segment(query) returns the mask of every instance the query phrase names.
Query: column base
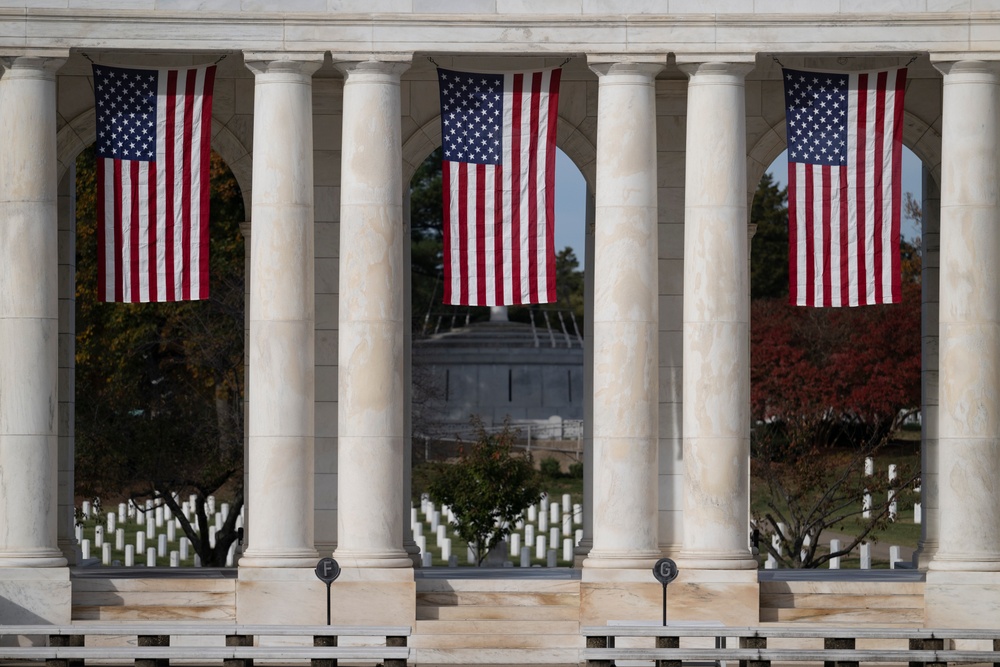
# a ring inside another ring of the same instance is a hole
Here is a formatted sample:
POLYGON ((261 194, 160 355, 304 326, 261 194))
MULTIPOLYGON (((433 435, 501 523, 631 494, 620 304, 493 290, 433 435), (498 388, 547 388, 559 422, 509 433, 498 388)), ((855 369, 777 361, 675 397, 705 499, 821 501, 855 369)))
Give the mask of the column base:
POLYGON ((421 567, 422 563, 421 552, 415 541, 410 540, 404 543, 404 549, 410 561, 412 567, 416 568, 421 567))
POLYGON ((734 570, 751 570, 756 571, 759 567, 758 561, 752 557, 749 552, 742 553, 722 552, 705 552, 695 553, 682 551, 675 560, 679 569, 700 570, 710 571, 715 570, 725 571, 734 570))
MULTIPOLYGON (((236 591, 237 607, 237 624, 326 624, 327 586, 314 574, 315 561, 309 569, 275 568, 239 568, 236 591)), ((330 585, 331 623, 343 625, 415 625, 416 589, 412 569, 343 568, 343 564, 338 562, 342 566, 341 575, 330 585)))
POLYGON ((939 545, 937 540, 929 540, 925 541, 921 540, 918 544, 917 550, 913 553, 913 561, 914 567, 925 570, 929 568, 931 561, 935 558, 939 545))
POLYGON ((592 549, 593 545, 593 540, 589 538, 585 538, 575 547, 574 552, 573 567, 577 569, 582 568, 592 549))
MULTIPOLYGON (((756 570, 702 570, 680 569, 678 578, 667 587, 667 620, 718 621, 730 626, 749 626, 759 623, 759 587, 756 570)), ((623 570, 584 568, 581 579, 581 625, 603 625, 610 621, 662 621, 663 586, 654 579, 652 570, 623 570)))
POLYGON ((382 552, 368 552, 346 551, 342 549, 333 551, 333 558, 337 561, 341 568, 371 568, 375 569, 390 568, 412 568, 414 563, 410 554, 403 550, 393 550, 382 552))
POLYGON ((0 567, 0 616, 5 624, 15 625, 36 624, 67 624, 71 623, 72 599, 72 587, 68 567, 0 567))
POLYGON ((997 612, 1000 595, 1000 572, 969 572, 943 571, 932 569, 926 575, 924 604, 925 608, 924 627, 963 628, 980 628, 987 629, 1000 628, 1000 616, 997 612))
POLYGON ((584 569, 640 570, 650 571, 656 562, 663 556, 658 550, 621 552, 601 551, 592 548, 581 564, 584 569))
POLYGON ((0 568, 60 568, 68 566, 67 560, 59 549, 40 549, 28 551, 8 551, 0 552, 0 568))
POLYGON ((305 549, 297 551, 268 551, 254 549, 252 546, 242 554, 239 564, 240 568, 315 568, 320 557, 316 551, 311 549, 305 549))
POLYGON ((930 571, 951 572, 1000 572, 1000 555, 995 552, 959 554, 951 557, 937 552, 927 567, 930 571))

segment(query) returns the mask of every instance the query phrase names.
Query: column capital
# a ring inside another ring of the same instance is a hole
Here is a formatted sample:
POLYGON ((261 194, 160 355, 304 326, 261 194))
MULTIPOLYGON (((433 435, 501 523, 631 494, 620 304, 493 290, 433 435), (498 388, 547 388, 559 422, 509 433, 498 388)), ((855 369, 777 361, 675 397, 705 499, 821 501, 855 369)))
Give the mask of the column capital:
POLYGON ((588 67, 600 77, 607 75, 633 75, 644 76, 653 80, 666 65, 666 55, 637 56, 618 54, 587 54, 588 67))
POLYGON ((245 221, 238 224, 242 235, 246 239, 250 239, 251 235, 252 227, 250 221, 245 221))
POLYGON ((54 78, 56 72, 62 67, 69 55, 68 50, 33 50, 29 53, 13 54, 0 54, 0 68, 6 72, 17 72, 29 76, 34 76, 39 73, 46 78, 54 78))
POLYGON ((995 60, 996 54, 974 54, 940 53, 938 54, 931 54, 930 58, 932 66, 944 75, 983 75, 994 78, 1000 71, 1000 60, 995 60))
POLYGON ((684 54, 677 56, 676 61, 679 69, 691 78, 695 76, 736 76, 743 77, 755 68, 756 61, 755 54, 684 54))
POLYGON ((379 54, 375 56, 357 54, 357 59, 349 58, 348 54, 334 54, 334 67, 344 75, 345 79, 356 78, 377 78, 386 77, 397 80, 411 66, 412 54, 379 54))
POLYGON ((345 53, 331 52, 330 55, 333 59, 333 66, 346 75, 356 72, 375 72, 381 74, 394 74, 398 76, 410 68, 413 61, 413 53, 408 52, 400 53, 345 53))
POLYGON ((278 75, 283 74, 312 76, 323 64, 325 60, 325 53, 311 52, 264 52, 248 51, 244 53, 244 63, 255 75, 274 74, 278 75))

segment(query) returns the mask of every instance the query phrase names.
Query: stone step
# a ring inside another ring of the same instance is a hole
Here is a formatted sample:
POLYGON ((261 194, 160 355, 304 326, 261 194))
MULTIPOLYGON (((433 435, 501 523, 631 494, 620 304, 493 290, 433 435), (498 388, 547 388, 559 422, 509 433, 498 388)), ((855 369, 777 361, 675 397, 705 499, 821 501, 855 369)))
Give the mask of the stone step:
POLYGON ((446 592, 464 593, 469 592, 556 593, 567 593, 579 595, 580 589, 580 581, 572 579, 530 579, 506 578, 491 579, 417 579, 417 593, 446 592))
POLYGON ((803 594, 810 593, 860 595, 895 595, 899 594, 924 596, 925 584, 920 581, 843 581, 820 579, 813 580, 777 580, 760 582, 760 594, 787 593, 803 594))
POLYGON ((879 625, 902 624, 919 627, 924 624, 924 610, 922 606, 919 608, 901 609, 857 608, 781 609, 760 608, 760 622, 787 622, 800 621, 826 625, 835 624, 875 624, 879 625))
POLYGON ((233 621, 236 617, 236 581, 232 578, 189 578, 80 577, 73 580, 72 617, 74 621, 97 621, 194 620, 233 621))
POLYGON ((807 622, 827 624, 841 623, 870 624, 905 624, 922 625, 924 621, 924 584, 920 582, 857 582, 815 580, 811 581, 768 581, 760 583, 760 622, 807 622))
POLYGON ((188 579, 172 578, 73 578, 73 591, 105 591, 128 592, 172 591, 224 592, 235 593, 236 580, 232 578, 194 578, 188 579))
POLYGON ((540 635, 536 634, 506 634, 499 631, 479 634, 452 634, 414 635, 410 637, 409 645, 416 648, 451 649, 544 649, 566 648, 579 650, 585 646, 585 639, 579 634, 540 635))
POLYGON ((446 634, 469 635, 491 633, 510 634, 579 635, 580 625, 577 620, 516 620, 494 619, 476 619, 474 620, 417 620, 415 628, 415 634, 426 635, 437 635, 446 634))
POLYGON ((150 606, 154 607, 171 606, 209 607, 222 606, 235 606, 235 592, 222 592, 216 593, 196 591, 149 591, 145 592, 135 591, 131 592, 97 591, 90 592, 73 590, 72 605, 84 607, 105 606, 150 606))
POLYGON ((417 594, 417 606, 487 606, 491 605, 504 606, 579 606, 580 598, 579 593, 520 592, 467 591, 437 592, 423 592, 417 594))
POLYGON ((887 609, 923 609, 924 603, 922 595, 851 595, 812 593, 760 593, 761 608, 784 609, 841 609, 864 608, 887 609))
POLYGON ((535 665, 540 664, 578 667, 581 663, 579 649, 571 648, 510 648, 498 649, 480 648, 458 649, 438 649, 422 648, 415 650, 415 664, 432 665, 462 665, 485 664, 508 665, 535 665))
POLYGON ((81 606, 74 605, 72 611, 72 621, 130 621, 193 620, 230 621, 236 622, 235 605, 224 607, 154 606, 81 606))
POLYGON ((574 621, 579 622, 580 610, 578 605, 546 606, 499 606, 495 605, 478 607, 469 605, 455 605, 441 606, 417 605, 416 616, 417 621, 430 620, 456 621, 493 620, 530 621, 574 621))

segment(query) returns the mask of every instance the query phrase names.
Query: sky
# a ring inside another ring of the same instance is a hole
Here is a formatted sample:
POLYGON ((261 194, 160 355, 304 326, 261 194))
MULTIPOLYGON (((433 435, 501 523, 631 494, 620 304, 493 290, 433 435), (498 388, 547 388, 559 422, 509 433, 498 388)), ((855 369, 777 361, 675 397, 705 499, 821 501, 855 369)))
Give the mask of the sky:
MULTIPOLYGON (((569 158, 559 149, 557 156, 556 175, 556 218, 555 239, 557 252, 567 246, 573 247, 582 269, 585 255, 585 245, 586 185, 581 173, 569 158)), ((921 198, 921 162, 908 148, 903 146, 903 168, 902 193, 911 192, 919 202, 921 198)), ((784 186, 787 179, 786 152, 782 152, 771 165, 768 170, 780 186, 784 186)), ((907 239, 912 239, 920 235, 912 221, 904 220, 901 235, 907 239)))

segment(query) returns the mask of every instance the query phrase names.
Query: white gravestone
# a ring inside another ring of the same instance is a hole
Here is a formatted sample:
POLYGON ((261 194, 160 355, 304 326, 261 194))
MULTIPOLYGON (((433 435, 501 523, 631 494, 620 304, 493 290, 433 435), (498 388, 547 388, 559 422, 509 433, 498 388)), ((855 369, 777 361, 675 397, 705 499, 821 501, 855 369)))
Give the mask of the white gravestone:
POLYGON ((535 557, 538 559, 545 559, 547 551, 546 536, 544 535, 540 535, 536 537, 535 544, 535 557))
MULTIPOLYGON (((834 553, 840 550, 841 546, 840 540, 836 539, 831 539, 830 544, 830 553, 834 553)), ((840 562, 841 560, 839 556, 835 556, 837 557, 832 557, 829 561, 829 569, 840 569, 840 562)))

